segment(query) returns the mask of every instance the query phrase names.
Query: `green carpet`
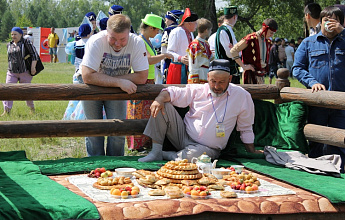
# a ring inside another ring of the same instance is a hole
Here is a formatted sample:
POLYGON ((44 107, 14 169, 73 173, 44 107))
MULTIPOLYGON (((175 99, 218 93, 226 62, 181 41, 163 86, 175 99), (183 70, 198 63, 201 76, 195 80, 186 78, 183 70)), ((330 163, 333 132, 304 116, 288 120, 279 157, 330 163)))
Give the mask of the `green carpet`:
POLYGON ((27 159, 24 151, 19 151, 15 152, 0 152, 0 219, 31 219, 35 220, 40 219, 99 219, 100 217, 97 209, 92 203, 78 195, 70 191, 66 188, 45 176, 41 174, 39 167, 27 159))
POLYGON ((137 162, 140 157, 136 156, 125 156, 121 157, 109 156, 94 156, 96 157, 74 158, 69 158, 58 160, 34 161, 33 163, 39 166, 42 174, 48 175, 52 175, 74 173, 79 173, 81 172, 88 173, 92 170, 99 167, 99 168, 104 167, 108 170, 114 171, 115 168, 126 167, 132 167, 138 169, 157 170, 168 161, 158 161, 147 163, 137 162))
MULTIPOLYGON (((217 167, 228 167, 232 165, 242 163, 247 168, 283 181, 298 186, 326 197, 333 203, 340 203, 345 202, 345 192, 343 189, 345 185, 344 174, 342 174, 341 178, 311 174, 306 172, 294 170, 274 165, 267 162, 263 159, 253 159, 237 158, 233 161, 223 160, 222 159, 217 162, 217 167)), ((131 156, 125 157, 108 157, 100 156, 98 157, 88 157, 79 159, 75 158, 71 158, 59 160, 43 161, 35 161, 34 163, 40 167, 42 173, 47 175, 79 172, 87 172, 98 167, 104 167, 112 171, 116 168, 121 167, 132 167, 138 169, 157 170, 168 161, 159 161, 147 163, 142 163, 137 161, 138 157, 131 156)))

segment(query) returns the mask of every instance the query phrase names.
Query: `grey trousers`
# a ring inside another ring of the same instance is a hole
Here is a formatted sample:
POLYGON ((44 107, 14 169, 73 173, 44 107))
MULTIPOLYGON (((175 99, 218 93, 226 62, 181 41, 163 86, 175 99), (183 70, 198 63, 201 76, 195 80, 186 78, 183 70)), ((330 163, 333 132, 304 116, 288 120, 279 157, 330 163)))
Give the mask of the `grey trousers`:
POLYGON ((164 116, 160 110, 156 118, 150 117, 150 118, 146 127, 143 134, 144 134, 152 138, 152 140, 162 145, 166 136, 169 140, 178 151, 177 154, 178 158, 183 159, 188 159, 190 162, 193 157, 198 157, 205 152, 209 156, 213 159, 218 158, 220 154, 220 150, 208 147, 198 143, 198 140, 194 140, 190 138, 186 131, 185 125, 181 117, 171 103, 165 103, 164 116))

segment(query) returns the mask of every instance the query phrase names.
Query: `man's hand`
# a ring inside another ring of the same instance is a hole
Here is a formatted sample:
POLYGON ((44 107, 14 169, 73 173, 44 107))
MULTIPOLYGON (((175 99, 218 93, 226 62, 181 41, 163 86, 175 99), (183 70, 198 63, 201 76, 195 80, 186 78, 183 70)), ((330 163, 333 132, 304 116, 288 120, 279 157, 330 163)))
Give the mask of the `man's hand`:
POLYGON ((330 18, 328 18, 329 24, 328 22, 328 26, 329 30, 334 31, 338 34, 342 32, 344 28, 337 20, 330 18))
POLYGON ((262 154, 265 152, 262 150, 256 150, 253 143, 249 144, 244 144, 245 148, 248 153, 262 154))
POLYGON ((120 81, 119 86, 121 89, 122 90, 128 93, 128 94, 132 94, 136 92, 137 88, 137 85, 130 81, 131 80, 121 79, 121 83, 120 81))
POLYGON ((325 86, 323 84, 317 83, 313 85, 312 88, 312 93, 315 92, 321 91, 322 90, 326 90, 325 86))
POLYGON ((151 104, 150 108, 151 112, 151 116, 154 117, 156 117, 158 115, 159 111, 162 111, 162 114, 164 114, 164 103, 160 103, 160 102, 156 100, 151 104))
POLYGON ((184 55, 181 59, 181 62, 186 65, 189 65, 189 60, 186 54, 185 57, 184 55))
POLYGON ((263 154, 265 152, 262 150, 255 150, 254 153, 257 154, 263 154))

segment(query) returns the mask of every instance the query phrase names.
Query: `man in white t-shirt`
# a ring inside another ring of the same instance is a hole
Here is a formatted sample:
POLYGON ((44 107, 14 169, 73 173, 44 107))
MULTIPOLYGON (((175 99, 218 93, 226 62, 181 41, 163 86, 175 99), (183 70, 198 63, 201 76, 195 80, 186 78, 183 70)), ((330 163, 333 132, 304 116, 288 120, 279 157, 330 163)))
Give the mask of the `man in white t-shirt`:
MULTIPOLYGON (((107 23, 107 29, 91 37, 86 44, 84 57, 81 64, 82 77, 85 84, 89 84, 106 87, 118 87, 129 94, 135 93, 137 88, 136 84, 145 84, 148 76, 148 70, 149 66, 147 57, 147 53, 144 42, 140 37, 130 33, 131 21, 129 16, 118 14, 110 17, 107 23), (132 68, 133 73, 130 72, 132 68)), ((126 119, 126 100, 110 100, 100 101, 83 101, 83 107, 87 119, 103 119, 102 111, 103 106, 108 119, 126 119)), ((114 137, 108 137, 106 153, 104 149, 104 137, 86 137, 86 145, 88 156, 106 155, 115 156, 124 156, 124 146, 125 138, 116 136, 114 137)))
POLYGON ((294 51, 295 53, 294 47, 295 43, 294 39, 291 39, 289 43, 288 42, 288 46, 285 48, 286 58, 287 56, 286 63, 286 67, 289 71, 290 72, 290 76, 292 76, 292 68, 294 60, 294 51))

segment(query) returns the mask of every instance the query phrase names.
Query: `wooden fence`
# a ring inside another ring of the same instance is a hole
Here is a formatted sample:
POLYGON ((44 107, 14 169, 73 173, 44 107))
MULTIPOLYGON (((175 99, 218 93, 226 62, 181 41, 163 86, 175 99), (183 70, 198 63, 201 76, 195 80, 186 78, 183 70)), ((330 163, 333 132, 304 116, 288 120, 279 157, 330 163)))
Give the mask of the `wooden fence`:
MULTIPOLYGON (((128 120, 108 119, 106 120, 73 120, 65 121, 61 120, 39 121, 0 121, 0 138, 27 138, 50 137, 72 137, 95 136, 118 136, 142 134, 148 120, 128 120)), ((176 86, 183 87, 186 85, 139 85, 136 93, 129 95, 118 88, 107 88, 81 84, 0 84, 0 99, 3 100, 152 100, 158 95, 162 88, 169 86, 176 86)), ((279 78, 276 85, 240 85, 250 93, 253 99, 274 99, 277 103, 293 101, 302 101, 311 106, 317 106, 345 110, 345 92, 322 91, 314 93, 307 89, 284 87, 290 85, 285 73, 278 74, 279 78)), ((345 130, 315 125, 311 124, 307 124, 304 129, 305 136, 309 140, 341 147, 345 148, 345 130)))

